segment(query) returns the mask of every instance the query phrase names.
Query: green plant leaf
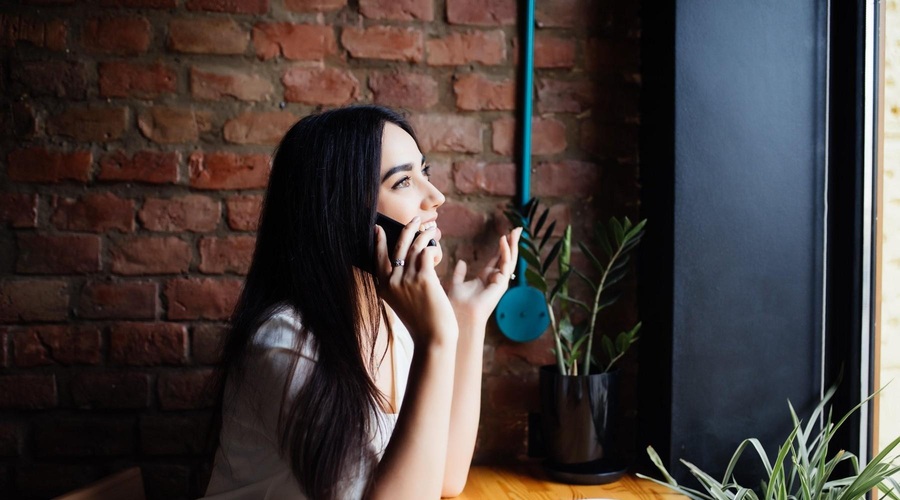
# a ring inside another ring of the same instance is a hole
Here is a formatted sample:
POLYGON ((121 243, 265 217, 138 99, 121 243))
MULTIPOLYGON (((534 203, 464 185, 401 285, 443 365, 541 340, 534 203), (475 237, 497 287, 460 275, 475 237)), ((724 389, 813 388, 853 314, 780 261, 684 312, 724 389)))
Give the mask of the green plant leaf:
POLYGON ((552 235, 556 225, 556 221, 554 219, 550 224, 546 230, 541 240, 539 247, 542 250, 552 235))
POLYGON ((537 273, 541 268, 541 264, 537 256, 528 249, 521 249, 520 255, 526 262, 529 269, 534 269, 537 273))
POLYGON ((615 217, 611 217, 608 224, 612 231, 612 232, 616 246, 620 246, 624 239, 624 230, 622 226, 620 221, 615 217))
POLYGON ((540 217, 537 221, 534 227, 534 232, 535 236, 539 235, 541 230, 547 219, 549 214, 549 209, 544 209, 540 217))
POLYGON ((538 207, 540 203, 538 198, 533 198, 527 202, 523 208, 522 213, 525 214, 526 218, 529 222, 529 223, 534 221, 534 216, 538 207))
POLYGON ((542 274, 546 275, 547 271, 559 253, 563 244, 563 240, 561 239, 556 242, 547 255, 545 260, 541 269, 542 274))
POLYGON ((575 328, 568 316, 564 316, 566 317, 561 318, 558 324, 558 329, 560 336, 564 339, 569 342, 573 342, 575 339, 574 332, 575 328))
POLYGON ((578 244, 583 253, 589 258, 590 262, 594 265, 598 272, 603 273, 605 272, 605 268, 596 257, 584 243, 579 241, 578 244))
POLYGON ((597 289, 597 285, 590 279, 585 275, 573 267, 572 269, 573 273, 581 279, 589 286, 591 290, 595 293, 597 289))
POLYGON ((572 303, 584 308, 586 311, 590 312, 591 308, 588 304, 580 300, 574 298, 566 294, 558 293, 558 298, 567 302, 572 303))
POLYGON ((642 233, 645 226, 647 222, 647 219, 643 219, 629 229, 626 229, 625 240, 631 240, 636 237, 639 233, 642 233))
POLYGON ((565 286, 572 272, 572 269, 570 269, 558 278, 556 283, 548 295, 551 302, 557 295, 565 286))
POLYGON ((540 274, 530 267, 528 267, 525 272, 526 280, 529 285, 539 290, 546 295, 547 289, 547 284, 543 277, 540 274))
POLYGON ((613 255, 612 245, 610 243, 605 226, 602 223, 598 222, 595 227, 595 235, 598 243, 606 256, 609 257, 613 255))

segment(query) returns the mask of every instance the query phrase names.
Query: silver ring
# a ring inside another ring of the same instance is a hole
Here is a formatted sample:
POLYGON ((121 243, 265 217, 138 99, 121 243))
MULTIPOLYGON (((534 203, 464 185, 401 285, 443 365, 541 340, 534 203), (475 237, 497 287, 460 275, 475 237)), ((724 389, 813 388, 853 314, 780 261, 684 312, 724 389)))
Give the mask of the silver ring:
POLYGON ((405 262, 405 260, 403 259, 395 259, 392 263, 393 267, 400 267, 404 266, 405 262))
POLYGON ((516 275, 515 273, 511 273, 510 278, 509 277, 510 281, 511 281, 516 279, 516 275))

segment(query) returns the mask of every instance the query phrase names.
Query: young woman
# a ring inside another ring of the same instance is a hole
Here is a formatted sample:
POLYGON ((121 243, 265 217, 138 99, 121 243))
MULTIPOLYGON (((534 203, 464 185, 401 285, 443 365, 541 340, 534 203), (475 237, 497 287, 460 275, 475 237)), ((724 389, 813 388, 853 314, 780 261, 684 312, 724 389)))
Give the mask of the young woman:
POLYGON ((220 499, 363 498, 424 499, 458 495, 464 487, 475 443, 480 411, 483 342, 486 322, 508 285, 517 257, 519 228, 499 238, 497 254, 475 279, 465 281, 466 263, 459 260, 445 292, 434 269, 442 258, 437 210, 446 199, 429 181, 430 171, 409 124, 397 113, 378 106, 355 106, 325 112, 302 119, 289 130, 277 148, 260 219, 255 252, 224 348, 224 385, 221 434, 206 497, 220 499), (406 224, 394 248, 388 248, 384 229, 374 223, 378 212, 406 224))

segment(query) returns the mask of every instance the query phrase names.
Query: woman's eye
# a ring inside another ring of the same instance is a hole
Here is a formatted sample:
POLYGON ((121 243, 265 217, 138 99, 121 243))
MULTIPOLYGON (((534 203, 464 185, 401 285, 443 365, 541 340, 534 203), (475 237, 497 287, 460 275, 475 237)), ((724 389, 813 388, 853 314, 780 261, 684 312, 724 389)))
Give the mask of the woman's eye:
POLYGON ((422 173, 425 177, 430 178, 432 174, 431 173, 431 166, 429 165, 425 165, 422 170, 422 173))
POLYGON ((410 177, 406 176, 397 182, 392 186, 392 189, 396 189, 402 187, 409 187, 410 185, 410 177))

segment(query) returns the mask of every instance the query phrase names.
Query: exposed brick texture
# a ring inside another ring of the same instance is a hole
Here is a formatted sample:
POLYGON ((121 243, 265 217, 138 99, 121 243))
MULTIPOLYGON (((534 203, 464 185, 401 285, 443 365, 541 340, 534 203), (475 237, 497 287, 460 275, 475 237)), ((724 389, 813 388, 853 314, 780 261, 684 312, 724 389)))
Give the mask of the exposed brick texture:
MULTIPOLYGON (((286 130, 308 113, 344 105, 374 103, 394 107, 410 119, 430 169, 430 180, 448 199, 439 210, 443 259, 436 271, 445 279, 459 260, 466 260, 471 278, 492 260, 500 234, 510 229, 502 210, 516 194, 518 131, 521 2, 510 0, 23 0, 4 3, 0 19, 0 130, 6 131, 0 174, 0 498, 52 498, 128 466, 140 465, 149 500, 202 497, 207 466, 202 455, 215 394, 210 387, 233 309, 250 266, 273 152, 286 130)), ((591 221, 615 215, 639 215, 638 134, 641 121, 641 9, 650 8, 646 1, 541 0, 536 6, 532 133, 531 194, 542 198, 558 223, 553 238, 571 221, 577 237, 589 234, 591 221)), ((527 345, 506 342, 490 321, 484 349, 483 407, 475 463, 525 458, 527 413, 535 409, 536 366, 552 362, 547 336, 527 345)), ((632 286, 608 317, 638 318, 632 286)), ((586 257, 577 249, 572 260, 583 263, 586 257)))
POLYGON ((8 176, 11 181, 53 183, 69 180, 87 182, 90 177, 92 159, 91 152, 82 150, 70 152, 55 151, 40 147, 32 147, 13 150, 8 157, 8 176))
POLYGON ((423 60, 423 33, 413 28, 404 28, 388 26, 376 26, 369 28, 362 28, 349 27, 344 29, 341 40, 344 46, 354 58, 395 60, 417 62, 423 60))
POLYGON ((152 151, 138 151, 130 156, 122 151, 117 151, 103 157, 100 161, 100 167, 98 178, 105 181, 127 181, 154 184, 170 184, 178 181, 178 165, 180 161, 180 154, 176 152, 167 153, 152 151))
POLYGON ((118 98, 131 97, 143 99, 152 99, 164 94, 175 93, 177 81, 175 69, 160 62, 148 64, 139 64, 120 61, 103 62, 98 66, 99 76, 99 92, 101 96, 118 98))
POLYGON ((278 56, 291 60, 321 60, 336 51, 336 41, 333 27, 321 25, 310 25, 286 23, 261 23, 254 26, 252 32, 252 40, 258 57, 264 61, 278 56))
POLYGON ((135 204, 133 200, 122 198, 107 192, 85 195, 78 199, 59 197, 54 197, 52 203, 52 215, 50 221, 58 229, 63 230, 93 232, 98 233, 115 229, 121 232, 131 232, 135 231, 134 212, 135 204))
POLYGON ((110 328, 110 335, 109 358, 111 363, 138 366, 150 366, 164 364, 184 364, 187 360, 188 335, 187 330, 183 325, 171 323, 117 323, 110 328))
POLYGON ((46 325, 32 327, 13 335, 13 346, 15 365, 19 367, 26 367, 58 364, 67 365, 79 364, 86 365, 96 365, 102 361, 101 346, 101 332, 99 328, 92 326, 78 326, 46 325))
POLYGON ((270 99, 274 94, 274 88, 271 82, 263 76, 252 72, 238 70, 226 67, 203 67, 193 66, 190 72, 190 86, 193 97, 204 100, 219 100, 226 96, 245 101, 260 101, 270 99))

